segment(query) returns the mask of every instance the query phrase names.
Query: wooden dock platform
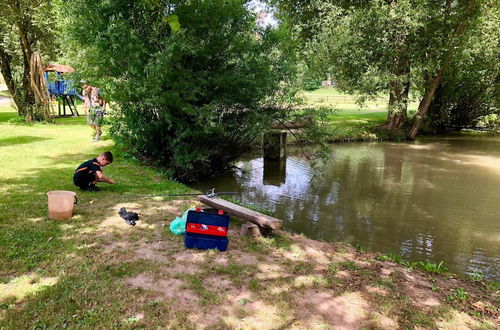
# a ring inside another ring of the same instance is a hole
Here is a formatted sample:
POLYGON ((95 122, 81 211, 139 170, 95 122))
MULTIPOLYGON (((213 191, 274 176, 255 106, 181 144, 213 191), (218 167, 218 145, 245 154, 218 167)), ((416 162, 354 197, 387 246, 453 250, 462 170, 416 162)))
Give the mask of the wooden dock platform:
POLYGON ((217 209, 222 210, 227 213, 234 216, 251 222, 263 228, 268 228, 274 230, 280 229, 283 225, 283 221, 279 219, 248 209, 244 207, 222 199, 215 197, 209 197, 202 195, 198 196, 198 200, 203 203, 213 208, 217 209))

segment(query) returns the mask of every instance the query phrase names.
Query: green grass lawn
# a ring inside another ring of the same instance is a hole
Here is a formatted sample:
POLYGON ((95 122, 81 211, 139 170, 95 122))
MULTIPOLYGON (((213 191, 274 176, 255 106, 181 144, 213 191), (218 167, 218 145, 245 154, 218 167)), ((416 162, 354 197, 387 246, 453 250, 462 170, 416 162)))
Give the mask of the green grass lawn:
MULTIPOLYGON (((306 91, 301 94, 300 95, 308 105, 316 105, 331 106, 339 109, 343 111, 356 110, 360 113, 375 111, 386 111, 388 100, 388 96, 382 95, 374 98, 368 99, 360 106, 357 102, 355 96, 343 93, 333 87, 323 87, 313 91, 306 91)), ((410 111, 416 110, 418 106, 418 100, 411 100, 408 107, 410 111)))
MULTIPOLYGON (((84 248, 87 240, 81 232, 97 230, 96 220, 114 215, 113 206, 125 200, 118 198, 121 194, 159 194, 189 192, 189 187, 164 179, 159 172, 121 157, 110 138, 97 143, 91 143, 91 131, 83 117, 56 119, 56 124, 10 124, 6 121, 17 116, 11 107, 0 107, 0 190, 2 198, 0 202, 0 328, 10 328, 15 324, 23 324, 22 328, 37 318, 49 320, 51 311, 60 308, 58 317, 64 318, 66 314, 78 313, 79 307, 73 304, 86 303, 81 301, 74 302, 72 296, 82 294, 77 290, 86 287, 85 280, 92 288, 87 289, 93 292, 102 290, 103 296, 95 295, 95 300, 106 299, 106 295, 116 288, 108 272, 121 271, 112 267, 108 269, 99 261, 86 260, 84 256, 92 254, 92 248, 84 248), (116 185, 105 185, 98 195, 77 190, 72 181, 72 174, 79 163, 96 156, 104 150, 111 150, 115 155, 114 163, 105 168, 105 173, 117 181, 116 185), (47 192, 52 190, 68 190, 77 191, 79 201, 75 208, 75 217, 70 221, 66 222, 47 220, 47 192), (41 287, 50 287, 50 293, 45 292, 43 297, 35 299, 30 310, 24 310, 21 298, 37 293, 41 287), (92 281, 93 276, 103 276, 102 282, 92 281), (61 279, 54 288, 50 283, 56 278, 61 279), (7 323, 2 324, 2 313, 7 314, 7 323), (15 308, 21 308, 24 312, 20 317, 15 308)), ((98 315, 98 319, 117 316, 113 313, 121 312, 115 307, 98 315)), ((136 198, 137 208, 147 202, 136 198)), ((165 213, 165 220, 178 214, 165 213)), ((52 324, 64 324, 55 319, 52 324)), ((109 301, 117 300, 116 296, 109 301)))
POLYGON ((44 219, 47 212, 47 201, 46 192, 53 190, 76 190, 71 180, 74 169, 82 162, 96 156, 106 150, 111 150, 115 155, 115 162, 105 169, 106 174, 115 179, 119 183, 115 185, 105 185, 93 207, 88 208, 88 202, 95 197, 90 193, 77 191, 81 198, 81 206, 77 205, 77 210, 83 217, 96 215, 92 211, 98 211, 102 202, 102 208, 115 201, 107 201, 108 196, 115 196, 121 194, 146 194, 177 192, 186 192, 189 188, 183 185, 165 180, 160 173, 149 168, 138 166, 135 162, 122 158, 111 140, 105 136, 101 142, 91 143, 91 131, 83 117, 56 119, 56 124, 7 124, 6 119, 16 117, 10 108, 0 107, 0 148, 2 156, 0 160, 0 190, 2 194, 2 200, 0 204, 0 261, 0 274, 29 271, 44 264, 51 264, 60 251, 57 244, 50 244, 51 249, 40 249, 32 243, 46 244, 42 241, 51 237, 62 246, 66 246, 68 242, 59 240, 64 233, 59 222, 40 222, 36 219, 44 219))
MULTIPOLYGON (((332 87, 323 87, 313 91, 305 92, 301 95, 304 101, 303 107, 312 109, 322 107, 335 109, 334 113, 329 117, 330 127, 330 134, 329 139, 333 141, 344 140, 367 140, 381 138, 376 132, 375 128, 381 125, 385 122, 387 115, 387 109, 388 97, 381 96, 374 99, 367 100, 361 107, 356 101, 356 97, 343 93, 332 87)), ((418 106, 418 102, 412 101, 409 105, 409 110, 411 114, 418 106)))
POLYGON ((329 117, 330 140, 334 141, 339 140, 359 140, 374 139, 378 137, 375 131, 376 127, 382 125, 385 121, 388 113, 384 111, 363 111, 348 109, 338 109, 338 111, 329 117))
POLYGON ((0 123, 6 123, 17 116, 17 114, 16 110, 7 105, 4 105, 0 104, 0 123))

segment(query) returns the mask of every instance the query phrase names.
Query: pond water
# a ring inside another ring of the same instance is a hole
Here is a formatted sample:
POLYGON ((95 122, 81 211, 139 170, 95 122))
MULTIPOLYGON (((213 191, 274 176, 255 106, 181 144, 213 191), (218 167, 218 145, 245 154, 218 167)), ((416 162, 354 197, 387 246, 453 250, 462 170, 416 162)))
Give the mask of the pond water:
POLYGON ((239 160, 235 165, 243 170, 196 184, 196 188, 205 190, 210 187, 216 187, 218 191, 236 191, 241 202, 271 211, 279 218, 283 219, 285 229, 316 239, 347 242, 374 251, 399 254, 411 261, 427 260, 436 263, 443 261, 449 270, 461 274, 481 273, 489 280, 500 281, 500 137, 453 137, 447 138, 421 139, 412 143, 368 143, 336 144, 331 146, 331 158, 320 172, 313 171, 308 161, 289 150, 287 159, 280 162, 264 162, 262 156, 239 160))

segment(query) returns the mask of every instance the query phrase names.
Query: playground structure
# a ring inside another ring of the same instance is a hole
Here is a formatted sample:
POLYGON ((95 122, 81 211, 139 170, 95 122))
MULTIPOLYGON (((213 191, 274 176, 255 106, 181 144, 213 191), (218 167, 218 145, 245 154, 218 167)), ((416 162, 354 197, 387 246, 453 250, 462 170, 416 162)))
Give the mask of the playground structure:
POLYGON ((84 99, 81 95, 77 93, 73 80, 65 79, 65 74, 76 72, 71 66, 65 65, 56 65, 49 65, 44 69, 47 86, 50 96, 53 99, 58 98, 58 116, 79 116, 74 100, 75 96, 81 99, 84 99), (66 107, 67 105, 71 114, 66 114, 66 107), (49 74, 53 72, 53 76, 49 74), (61 107, 61 102, 62 104, 62 110, 61 107))

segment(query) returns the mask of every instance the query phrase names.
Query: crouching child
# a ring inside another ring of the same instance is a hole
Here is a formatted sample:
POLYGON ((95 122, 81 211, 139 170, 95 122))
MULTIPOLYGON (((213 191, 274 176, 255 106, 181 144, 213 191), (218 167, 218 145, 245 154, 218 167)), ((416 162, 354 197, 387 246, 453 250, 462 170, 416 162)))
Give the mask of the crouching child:
POLYGON ((113 161, 113 156, 110 151, 106 151, 101 154, 96 158, 87 161, 78 166, 73 176, 73 183, 77 186, 82 190, 93 192, 99 191, 99 189, 96 185, 97 182, 105 182, 110 184, 114 184, 115 182, 113 179, 109 178, 103 174, 102 167, 112 163, 113 161))

